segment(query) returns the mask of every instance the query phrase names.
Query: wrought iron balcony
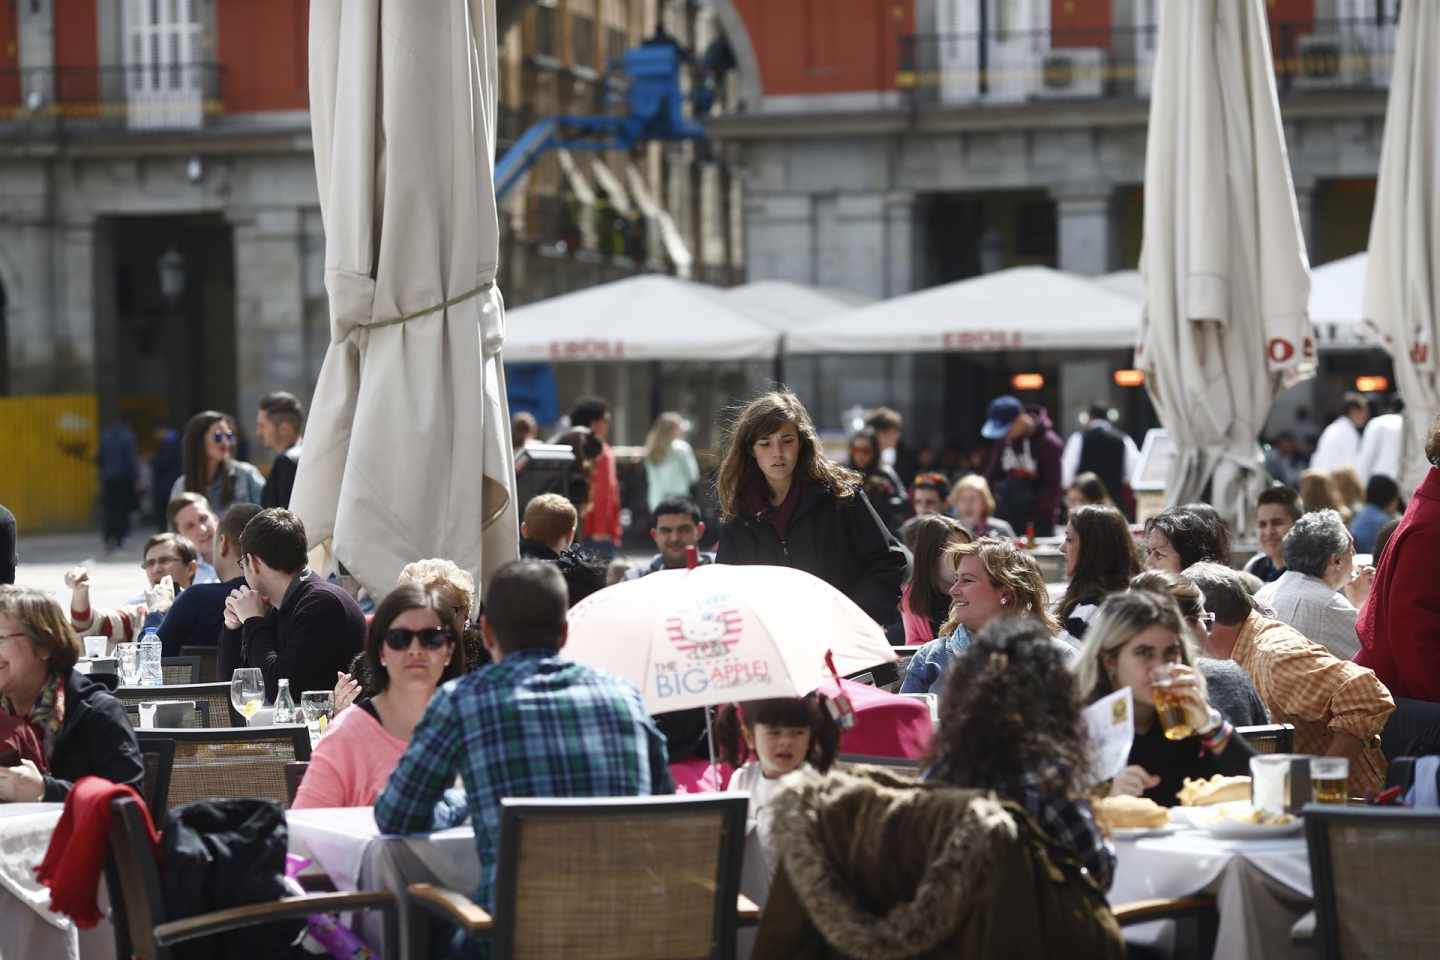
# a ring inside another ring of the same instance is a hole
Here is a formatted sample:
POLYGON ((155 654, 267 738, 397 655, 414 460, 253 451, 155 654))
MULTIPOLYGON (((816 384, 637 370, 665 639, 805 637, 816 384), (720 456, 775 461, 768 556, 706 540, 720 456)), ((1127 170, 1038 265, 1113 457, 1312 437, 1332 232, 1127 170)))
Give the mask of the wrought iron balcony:
MULTIPOLYGON (((1152 22, 1092 29, 1008 31, 985 28, 969 33, 921 34, 902 38, 897 85, 909 93, 916 108, 936 108, 1064 100, 1149 99, 1153 83, 1158 27, 1152 22)), ((1282 96, 1323 91, 1374 91, 1388 88, 1398 20, 1393 15, 1362 18, 1270 23, 1270 32, 1278 91, 1282 96)))
POLYGON ((60 128, 118 128, 141 130, 198 128, 224 112, 223 66, 212 63, 178 63, 143 66, 15 68, 0 70, 0 124, 6 124, 11 135, 25 131, 44 136, 60 128))

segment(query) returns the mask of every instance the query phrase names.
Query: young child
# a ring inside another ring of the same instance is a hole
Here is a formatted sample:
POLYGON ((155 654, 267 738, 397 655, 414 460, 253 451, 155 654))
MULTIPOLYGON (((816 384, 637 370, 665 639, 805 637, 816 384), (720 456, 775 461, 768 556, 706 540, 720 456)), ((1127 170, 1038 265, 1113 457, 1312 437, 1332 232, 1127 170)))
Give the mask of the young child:
POLYGON ((781 698, 726 705, 718 712, 714 728, 720 762, 737 768, 729 781, 728 790, 750 792, 748 819, 757 821, 777 787, 779 778, 807 764, 820 772, 828 771, 838 751, 840 732, 827 707, 823 694, 813 693, 804 698, 781 698))

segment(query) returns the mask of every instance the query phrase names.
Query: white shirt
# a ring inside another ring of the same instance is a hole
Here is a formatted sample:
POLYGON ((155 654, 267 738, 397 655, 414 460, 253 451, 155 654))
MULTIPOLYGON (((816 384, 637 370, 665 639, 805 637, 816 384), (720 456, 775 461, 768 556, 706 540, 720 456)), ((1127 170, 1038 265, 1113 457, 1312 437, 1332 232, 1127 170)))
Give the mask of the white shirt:
POLYGON ((1310 469, 1329 473, 1343 467, 1354 466, 1358 460, 1361 444, 1361 433, 1348 416, 1342 415, 1328 425, 1321 434, 1310 462, 1310 469))
MULTIPOLYGON (((1074 432, 1068 438, 1062 453, 1061 470, 1061 488, 1063 492, 1073 483, 1081 461, 1084 436, 1086 431, 1082 429, 1074 432)), ((1139 449, 1130 435, 1122 432, 1125 451, 1124 478, 1127 483, 1133 484, 1134 473, 1140 457, 1139 449)), ((1108 491, 1114 499, 1119 491, 1108 491)))
POLYGON ((1398 480, 1400 476, 1400 457, 1404 415, 1391 413, 1371 418, 1365 429, 1356 462, 1356 468, 1362 484, 1367 484, 1370 477, 1377 474, 1385 475, 1398 480))
POLYGON ((1345 596, 1318 578, 1287 569, 1276 581, 1264 586, 1256 595, 1256 599, 1272 608, 1277 619, 1291 626, 1311 640, 1324 646, 1338 659, 1352 660, 1360 649, 1356 626, 1358 611, 1345 596))

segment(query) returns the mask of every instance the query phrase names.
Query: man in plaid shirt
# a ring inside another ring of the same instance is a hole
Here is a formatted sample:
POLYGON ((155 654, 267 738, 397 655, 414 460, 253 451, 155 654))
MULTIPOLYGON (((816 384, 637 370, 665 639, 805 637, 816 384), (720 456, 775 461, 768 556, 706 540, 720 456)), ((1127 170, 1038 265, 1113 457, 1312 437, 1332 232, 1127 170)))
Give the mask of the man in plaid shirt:
POLYGON ((1339 657, 1290 626, 1262 615, 1234 570, 1209 562, 1194 564, 1184 572, 1204 594, 1206 610, 1216 615, 1204 648, 1209 656, 1236 661, 1247 671, 1273 722, 1294 724, 1294 751, 1301 754, 1344 756, 1350 760, 1349 790, 1359 797, 1384 787, 1387 765, 1379 738, 1396 706, 1393 696, 1372 670, 1339 657))
POLYGON ((470 815, 481 868, 475 902, 491 910, 502 797, 609 797, 674 793, 665 743, 634 687, 609 675, 559 657, 566 638, 567 590, 554 564, 523 559, 500 568, 491 582, 481 623, 485 645, 495 663, 444 684, 435 692, 393 776, 375 803, 375 820, 384 834, 412 834, 450 827, 470 815), (466 790, 447 792, 459 773, 466 790))

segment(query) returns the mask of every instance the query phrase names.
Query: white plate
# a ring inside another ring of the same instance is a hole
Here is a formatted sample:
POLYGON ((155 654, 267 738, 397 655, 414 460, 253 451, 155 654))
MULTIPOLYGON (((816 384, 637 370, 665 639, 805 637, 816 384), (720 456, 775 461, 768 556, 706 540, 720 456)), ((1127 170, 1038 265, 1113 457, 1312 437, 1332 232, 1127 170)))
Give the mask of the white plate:
POLYGON ((1163 825, 1152 827, 1120 827, 1111 829, 1111 838, 1118 840, 1133 840, 1145 837, 1168 835, 1187 828, 1187 825, 1171 821, 1163 825))
POLYGON ((1251 808, 1248 802, 1238 801, 1233 803, 1216 805, 1211 813, 1191 814, 1192 823, 1218 838, 1237 839, 1249 839, 1271 837, 1284 837, 1300 831, 1304 825, 1301 817, 1294 817, 1290 822, 1281 824, 1259 824, 1236 819, 1226 815, 1227 811, 1239 814, 1247 813, 1251 808))

